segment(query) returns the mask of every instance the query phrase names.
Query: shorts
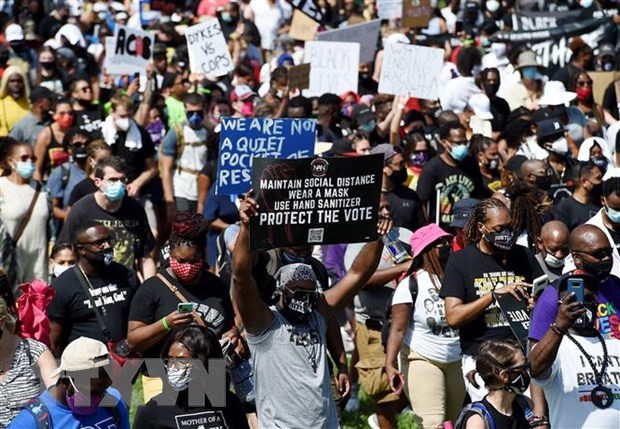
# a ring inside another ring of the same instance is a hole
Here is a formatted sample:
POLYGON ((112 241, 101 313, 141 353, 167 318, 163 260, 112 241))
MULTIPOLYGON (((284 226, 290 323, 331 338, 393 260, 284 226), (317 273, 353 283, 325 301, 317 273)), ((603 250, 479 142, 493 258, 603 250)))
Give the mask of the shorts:
POLYGON ((385 369, 385 363, 386 355, 381 340, 381 331, 367 328, 367 326, 356 322, 355 329, 355 341, 359 356, 359 361, 355 366, 358 371, 360 384, 366 393, 373 398, 376 403, 386 403, 399 400, 400 395, 393 392, 390 387, 388 378, 385 369))

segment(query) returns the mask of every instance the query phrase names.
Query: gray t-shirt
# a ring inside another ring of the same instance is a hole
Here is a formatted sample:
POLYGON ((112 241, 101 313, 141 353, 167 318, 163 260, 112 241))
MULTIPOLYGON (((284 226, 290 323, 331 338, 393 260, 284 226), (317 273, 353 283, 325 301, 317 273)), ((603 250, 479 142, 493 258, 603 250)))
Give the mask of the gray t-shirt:
POLYGON ((254 378, 257 411, 259 428, 320 429, 331 429, 339 427, 335 403, 331 391, 326 348, 326 321, 320 313, 313 311, 305 324, 291 325, 275 308, 271 307, 274 317, 272 324, 257 335, 248 334, 247 338, 253 360, 254 378))

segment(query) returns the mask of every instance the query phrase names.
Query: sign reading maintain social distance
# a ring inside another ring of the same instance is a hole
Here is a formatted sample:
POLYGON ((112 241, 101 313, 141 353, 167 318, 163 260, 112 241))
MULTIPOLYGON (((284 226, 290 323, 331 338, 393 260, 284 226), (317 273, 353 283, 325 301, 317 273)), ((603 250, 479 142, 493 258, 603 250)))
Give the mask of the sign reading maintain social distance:
POLYGON ((503 294, 496 294, 495 297, 498 305, 507 322, 508 322, 513 333, 521 345, 522 349, 526 352, 528 333, 529 332, 530 318, 527 309, 527 301, 524 297, 519 301, 511 293, 507 293, 503 294))
POLYGON ((146 66, 148 65, 152 58, 154 43, 154 36, 146 32, 128 27, 124 26, 116 26, 115 33, 113 37, 109 42, 106 38, 106 56, 105 61, 106 67, 106 72, 113 75, 128 75, 136 73, 145 73, 146 66))
POLYGON ((259 215, 250 220, 250 248, 257 249, 312 244, 326 244, 364 242, 377 239, 378 208, 381 191, 383 160, 382 154, 353 158, 309 158, 293 160, 254 158, 253 163, 252 185, 259 205, 259 215))
POLYGON ((185 32, 190 63, 190 68, 192 73, 197 73, 215 77, 226 75, 235 68, 222 30, 218 19, 212 19, 190 27, 185 32))
POLYGON ((227 117, 221 119, 220 144, 218 162, 218 174, 216 184, 216 195, 236 195, 244 193, 250 189, 251 181, 252 159, 256 157, 271 158, 301 158, 313 155, 316 136, 316 120, 300 118, 292 119, 254 118, 235 118, 227 117))

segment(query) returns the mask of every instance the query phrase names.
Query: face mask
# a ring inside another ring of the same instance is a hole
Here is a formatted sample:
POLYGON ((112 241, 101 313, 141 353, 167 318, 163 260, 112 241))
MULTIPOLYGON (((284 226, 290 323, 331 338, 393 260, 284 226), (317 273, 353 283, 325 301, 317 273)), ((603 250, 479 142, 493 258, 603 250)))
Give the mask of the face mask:
POLYGON ((515 232, 510 228, 506 228, 499 232, 491 232, 484 235, 488 242, 494 247, 501 250, 510 250, 513 246, 516 240, 515 232))
POLYGON ((513 393, 522 394, 526 391, 530 384, 531 379, 529 373, 524 369, 518 376, 507 384, 504 389, 513 393))
POLYGON ((241 114, 246 117, 250 117, 253 115, 254 105, 252 101, 244 103, 244 104, 241 110, 241 114))
POLYGON ((74 389, 74 393, 70 396, 66 393, 65 396, 68 408, 70 408, 73 414, 81 416, 87 416, 96 412, 105 395, 94 395, 96 394, 87 395, 77 390, 73 384, 72 379, 69 379, 74 389), (90 404, 88 405, 77 405, 79 404, 90 404))
POLYGON ((94 260, 102 263, 107 266, 111 264, 113 262, 114 258, 114 251, 113 247, 108 249, 95 252, 90 252, 94 254, 94 260))
POLYGON ((566 139, 567 138, 562 137, 554 141, 551 145, 551 151, 552 151, 557 154, 564 155, 568 152, 568 143, 566 139))
POLYGON ((126 193, 126 185, 118 180, 114 182, 108 182, 104 193, 107 198, 111 201, 118 201, 123 199, 126 193))
POLYGON ((538 189, 546 191, 550 189, 551 187, 552 182, 553 178, 551 175, 547 175, 543 176, 536 176, 536 186, 538 189))
POLYGON ((607 170, 608 164, 609 161, 605 158, 604 157, 600 158, 591 158, 591 161, 600 168, 603 172, 603 173, 607 170))
POLYGON ((580 6, 584 8, 588 8, 593 4, 593 0, 580 0, 579 2, 580 6))
POLYGON ((130 125, 129 118, 116 118, 114 121, 116 126, 118 130, 125 132, 128 130, 130 125))
POLYGON ((372 120, 368 122, 359 126, 359 129, 363 132, 367 134, 369 134, 375 129, 376 123, 374 120, 372 120))
POLYGON ((613 61, 605 61, 604 63, 603 61, 602 67, 603 71, 611 71, 615 70, 616 66, 615 62, 613 61))
POLYGON ((592 189, 589 192, 594 204, 599 205, 602 194, 603 189, 602 187, 602 183, 598 183, 600 184, 593 185, 592 189))
POLYGON ((84 147, 81 147, 77 148, 73 148, 72 151, 72 155, 75 161, 79 161, 81 162, 85 161, 88 155, 87 153, 87 149, 84 147))
POLYGON ((284 306, 280 311, 287 320, 293 324, 302 323, 307 319, 316 304, 318 296, 317 292, 295 291, 293 295, 294 296, 284 297, 284 306))
POLYGON ((73 265, 60 265, 54 264, 53 269, 53 273, 56 278, 57 278, 63 273, 69 269, 73 267, 73 265))
POLYGON ((607 216, 612 223, 616 224, 620 224, 620 212, 610 208, 610 207, 606 205, 605 207, 605 211, 607 216))
POLYGON ((499 83, 490 84, 485 82, 484 86, 485 92, 487 96, 492 97, 496 95, 499 89, 499 83))
POLYGON ((420 153, 415 153, 410 156, 410 161, 412 165, 417 166, 421 166, 425 165, 428 161, 428 153, 424 152, 418 152, 420 153))
POLYGON ((584 271, 598 279, 601 282, 608 278, 611 272, 613 265, 613 257, 608 259, 607 259, 589 263, 583 263, 582 267, 584 271))
POLYGON ((71 127, 73 123, 73 119, 74 119, 72 115, 64 115, 62 116, 58 116, 56 117, 56 121, 60 126, 61 128, 66 129, 70 128, 71 127))
POLYGON ((577 93, 577 97, 578 99, 583 101, 585 100, 589 100, 591 97, 593 92, 592 87, 585 87, 581 88, 577 88, 576 93, 577 93))
POLYGON ((168 381, 172 388, 177 392, 182 391, 188 388, 191 379, 190 376, 190 368, 176 369, 178 368, 168 368, 167 371, 167 375, 168 381))
POLYGON ((36 167, 35 167, 34 163, 33 163, 29 161, 24 162, 22 161, 18 161, 15 170, 18 175, 24 179, 29 180, 32 176, 34 172, 36 167))
POLYGON ((454 160, 459 161, 459 162, 463 160, 467 157, 469 150, 468 146, 466 145, 456 145, 451 148, 450 154, 454 160))
POLYGON ((526 67, 522 69, 522 77, 525 79, 531 79, 529 80, 539 79, 540 75, 536 67, 526 67))
POLYGON ((55 62, 51 61, 53 62, 42 62, 40 63, 41 67, 47 70, 53 70, 55 67, 55 62))
POLYGON ((229 12, 222 12, 221 15, 222 20, 227 23, 229 23, 233 21, 233 20, 229 12))
POLYGON ((565 260, 566 257, 560 259, 555 257, 553 254, 547 253, 544 259, 545 264, 550 267, 553 268, 559 268, 564 266, 565 260))
POLYGON ((201 127, 203 123, 204 117, 204 113, 195 111, 188 115, 187 116, 188 122, 191 128, 192 128, 196 129, 201 127))
POLYGON ((503 58, 505 56, 507 48, 505 43, 492 43, 491 46, 491 51, 495 56, 499 58, 503 58))
POLYGON ((480 43, 482 47, 487 48, 489 47, 491 43, 489 39, 485 37, 481 37, 480 39, 480 43))
POLYGON ((439 248, 439 259, 441 266, 445 268, 447 264, 447 262, 452 252, 451 253, 451 248, 448 246, 443 246, 439 248))
POLYGON ((170 261, 170 265, 176 277, 180 280, 185 283, 190 283, 196 279, 201 273, 203 265, 203 261, 199 261, 194 263, 181 263, 171 257, 170 261))
POLYGON ((487 160, 487 161, 485 164, 486 169, 490 171, 494 171, 498 169, 499 165, 499 159, 497 158, 492 158, 494 159, 487 160))
POLYGON ((486 8, 489 12, 493 13, 497 11, 500 7, 500 2, 496 0, 488 0, 486 3, 486 8))
POLYGON ((391 175, 389 177, 390 181, 395 185, 397 185, 401 184, 405 182, 407 178, 407 172, 406 168, 402 168, 399 170, 393 170, 391 175))

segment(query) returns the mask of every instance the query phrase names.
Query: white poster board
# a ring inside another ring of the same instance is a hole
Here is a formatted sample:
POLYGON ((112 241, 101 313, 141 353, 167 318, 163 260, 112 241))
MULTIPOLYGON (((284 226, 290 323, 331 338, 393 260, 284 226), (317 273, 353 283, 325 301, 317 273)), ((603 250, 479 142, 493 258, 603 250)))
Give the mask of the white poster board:
POLYGON ((359 43, 326 42, 322 41, 310 41, 305 43, 304 63, 311 63, 310 78, 310 85, 309 89, 304 91, 304 96, 319 96, 326 93, 333 93, 339 95, 349 91, 358 91, 358 75, 359 67, 360 47, 359 43))
POLYGON ((317 41, 348 42, 356 42, 360 44, 360 62, 365 63, 374 61, 379 33, 381 24, 381 20, 377 19, 369 22, 328 31, 317 34, 317 41))
POLYGON ((390 43, 385 45, 378 92, 388 94, 409 96, 423 99, 436 100, 438 95, 439 76, 443 66, 444 50, 440 49, 397 43, 390 43))
POLYGON ((402 17, 403 0, 377 0, 377 11, 379 19, 397 19, 402 17))
POLYGON ((234 69, 232 59, 221 27, 217 19, 213 19, 190 27, 185 31, 185 35, 187 43, 191 72, 215 77, 225 75, 234 69))
POLYGON ((105 42, 106 54, 104 61, 105 67, 108 73, 115 75, 130 75, 136 73, 140 73, 144 74, 147 64, 151 61, 154 45, 154 36, 144 31, 124 26, 116 26, 114 37, 108 37, 105 42))

